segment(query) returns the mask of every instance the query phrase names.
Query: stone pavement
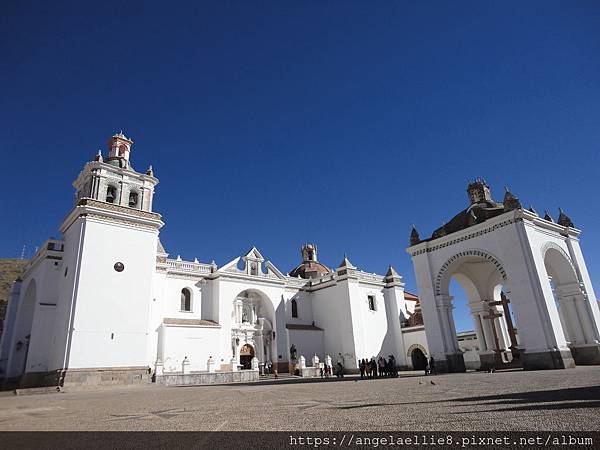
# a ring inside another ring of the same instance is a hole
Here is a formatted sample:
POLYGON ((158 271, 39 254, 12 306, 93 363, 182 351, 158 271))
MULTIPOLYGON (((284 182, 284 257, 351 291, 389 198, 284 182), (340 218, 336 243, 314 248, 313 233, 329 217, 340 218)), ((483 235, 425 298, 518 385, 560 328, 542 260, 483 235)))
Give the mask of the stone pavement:
POLYGON ((600 430, 600 367, 579 367, 572 370, 452 374, 427 377, 415 372, 405 372, 400 379, 361 380, 356 377, 326 380, 289 379, 217 386, 165 387, 156 385, 22 396, 0 395, 0 430, 255 430, 318 430, 471 431, 475 430, 564 431, 585 431, 600 430))

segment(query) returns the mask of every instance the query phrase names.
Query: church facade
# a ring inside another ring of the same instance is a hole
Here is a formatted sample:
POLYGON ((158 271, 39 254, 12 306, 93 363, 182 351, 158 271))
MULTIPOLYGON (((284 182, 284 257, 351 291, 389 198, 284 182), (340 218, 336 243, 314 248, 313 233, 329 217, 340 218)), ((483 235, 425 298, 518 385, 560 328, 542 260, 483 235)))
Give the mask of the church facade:
POLYGON ((31 260, 23 277, 13 285, 0 347, 0 378, 27 386, 134 382, 163 374, 212 370, 226 372, 270 366, 286 373, 303 356, 309 367, 315 354, 322 362, 329 354, 335 363, 340 359, 346 371, 356 371, 359 359, 393 355, 398 365, 407 368, 422 364, 422 357, 428 353, 418 298, 404 291, 404 282, 391 266, 384 275, 362 272, 345 257, 337 268, 330 269, 318 261, 316 244, 303 244, 301 263, 286 275, 254 247, 223 266, 169 257, 158 236, 164 220, 152 207, 158 180, 150 167, 145 173, 136 172, 129 161, 133 142, 121 133, 111 136, 106 160, 99 152, 95 160, 87 163, 73 184, 76 192, 75 204, 60 226, 61 239, 49 239, 31 260))

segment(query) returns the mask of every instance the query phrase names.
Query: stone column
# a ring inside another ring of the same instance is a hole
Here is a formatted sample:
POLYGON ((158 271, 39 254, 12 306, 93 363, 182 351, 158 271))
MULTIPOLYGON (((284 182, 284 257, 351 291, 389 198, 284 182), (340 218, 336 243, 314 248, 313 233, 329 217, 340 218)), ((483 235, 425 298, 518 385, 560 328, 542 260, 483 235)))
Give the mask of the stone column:
POLYGON ((186 356, 182 362, 182 371, 184 375, 189 374, 190 372, 190 362, 186 356))
POLYGON ((264 341, 262 331, 259 331, 259 332, 256 337, 257 343, 257 351, 260 363, 264 363, 264 341))
POLYGON ((489 311, 481 311, 479 315, 486 343, 486 351, 494 351, 496 347, 496 344, 491 326, 490 319, 484 319, 489 313, 489 311))
POLYGON ((556 293, 557 301, 559 306, 558 307, 559 316, 564 329, 563 331, 567 340, 571 344, 581 344, 585 342, 585 339, 580 325, 576 307, 573 298, 564 297, 556 293))
POLYGON ((500 348, 505 351, 509 349, 510 345, 510 339, 506 322, 504 318, 504 312, 502 307, 495 306, 493 310, 496 314, 497 313, 502 315, 495 320, 494 319, 494 324, 496 327, 496 331, 498 336, 500 348))
POLYGON ((471 313, 475 328, 475 331, 479 345, 479 351, 483 351, 487 350, 487 344, 484 335, 483 331, 479 312, 473 312, 471 313))
POLYGON ((452 312, 453 307, 451 302, 453 297, 444 295, 435 296, 437 310, 444 340, 445 352, 447 353, 455 353, 458 351, 457 344, 457 339, 452 312))
POLYGON ((216 361, 210 356, 207 362, 207 369, 209 373, 214 373, 216 370, 216 361))
POLYGON ((586 296, 582 293, 574 297, 573 301, 574 307, 579 318, 580 318, 581 328, 586 343, 597 343, 597 341, 591 316, 589 311, 588 304, 588 300, 586 296))
POLYGON ((243 302, 238 298, 236 298, 234 302, 234 310, 235 320, 238 325, 242 323, 242 314, 243 302))

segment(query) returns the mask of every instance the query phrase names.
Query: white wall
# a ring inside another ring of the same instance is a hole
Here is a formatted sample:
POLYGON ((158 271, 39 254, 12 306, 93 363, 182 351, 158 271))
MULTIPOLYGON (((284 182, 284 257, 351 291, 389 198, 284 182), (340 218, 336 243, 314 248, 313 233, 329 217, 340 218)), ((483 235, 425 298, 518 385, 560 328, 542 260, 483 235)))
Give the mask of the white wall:
POLYGON ((224 355, 215 351, 221 347, 222 342, 225 337, 222 329, 218 327, 211 328, 207 327, 177 326, 168 325, 164 327, 164 346, 165 350, 163 362, 164 372, 174 371, 178 372, 182 371, 182 362, 186 355, 190 363, 189 370, 194 371, 207 370, 207 361, 211 355, 217 363, 217 369, 219 369, 221 364, 230 364, 229 358, 224 357, 224 355))
POLYGON ((69 368, 75 368, 147 366, 147 339, 150 305, 152 301, 152 282, 156 265, 156 231, 109 223, 94 219, 80 218, 76 221, 87 221, 76 298, 74 318, 74 328, 69 357, 69 368), (115 262, 122 262, 126 269, 122 272, 114 271, 115 262))
POLYGON ((306 366, 312 366, 312 357, 316 354, 322 362, 324 360, 325 356, 323 344, 323 331, 317 330, 296 330, 292 329, 288 331, 290 345, 295 345, 298 356, 304 356, 306 360, 306 366))

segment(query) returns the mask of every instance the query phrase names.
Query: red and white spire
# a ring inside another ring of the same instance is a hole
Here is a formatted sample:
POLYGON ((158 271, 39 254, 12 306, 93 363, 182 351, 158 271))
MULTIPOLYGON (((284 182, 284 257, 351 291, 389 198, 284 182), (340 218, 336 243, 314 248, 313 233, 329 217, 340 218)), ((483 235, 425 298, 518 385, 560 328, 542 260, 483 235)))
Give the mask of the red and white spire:
POLYGON ((126 161, 129 165, 129 159, 132 145, 133 141, 125 136, 122 131, 117 133, 110 138, 108 142, 109 156, 107 161, 120 159, 126 161))

